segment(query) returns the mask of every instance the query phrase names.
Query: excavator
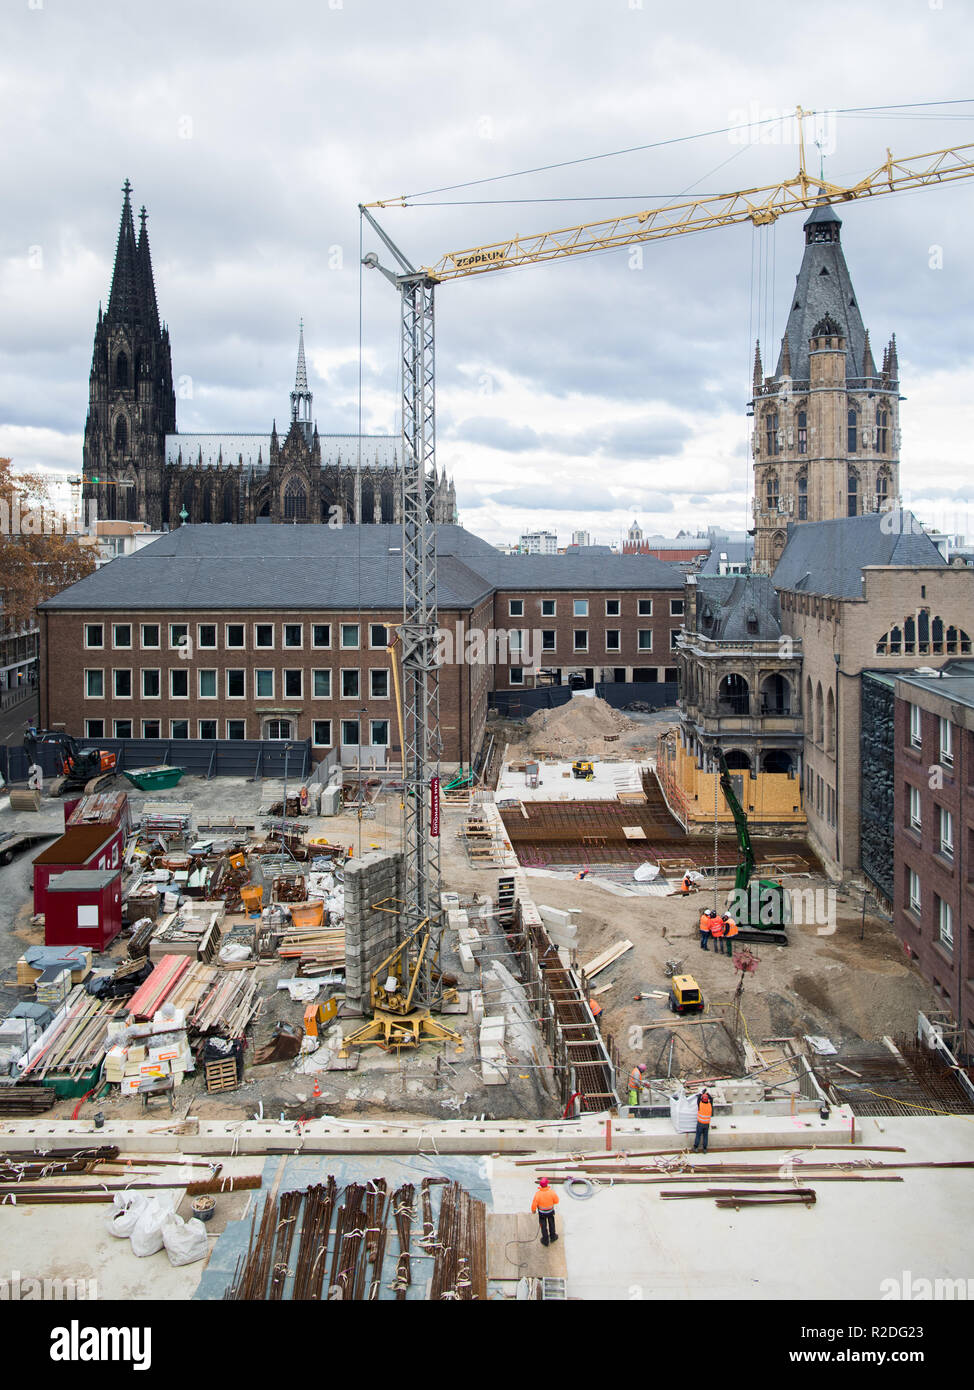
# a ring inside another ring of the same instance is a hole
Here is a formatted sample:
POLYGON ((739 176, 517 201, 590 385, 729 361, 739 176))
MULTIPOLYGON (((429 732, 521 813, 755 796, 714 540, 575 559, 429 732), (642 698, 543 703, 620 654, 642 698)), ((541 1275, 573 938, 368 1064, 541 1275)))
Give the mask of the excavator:
POLYGON ((746 815, 735 793, 728 766, 722 750, 717 747, 715 755, 721 789, 735 824, 740 857, 736 870, 733 898, 729 908, 739 925, 737 941, 761 941, 787 945, 788 937, 784 929, 790 917, 788 895, 780 881, 772 879, 754 878, 755 860, 746 815))
POLYGON ((30 726, 24 738, 23 746, 30 765, 36 764, 39 747, 49 747, 55 751, 57 774, 48 787, 51 796, 58 796, 74 791, 90 794, 98 791, 117 776, 117 755, 109 750, 82 749, 74 737, 61 730, 38 730, 30 726))

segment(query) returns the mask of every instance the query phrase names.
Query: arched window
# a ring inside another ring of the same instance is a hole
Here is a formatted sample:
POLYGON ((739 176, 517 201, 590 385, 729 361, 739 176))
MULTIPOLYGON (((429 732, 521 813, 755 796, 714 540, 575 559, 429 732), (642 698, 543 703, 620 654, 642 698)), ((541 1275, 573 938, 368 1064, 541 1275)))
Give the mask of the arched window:
POLYGON ((806 678, 805 690, 804 713, 804 731, 811 739, 814 735, 813 712, 813 701, 812 686, 810 678, 806 678))
POLYGON ((114 436, 115 452, 123 454, 126 452, 128 443, 128 435, 127 422, 124 416, 120 416, 116 422, 114 436))
POLYGON ((121 388, 127 388, 129 385, 129 369, 128 358, 124 352, 119 352, 116 359, 115 381, 117 386, 121 388))
POLYGON ((859 515, 859 478, 855 469, 849 469, 847 476, 847 515, 851 517, 859 515))
POLYGON ((769 410, 765 414, 764 420, 765 426, 765 451, 767 455, 778 455, 778 412, 769 410))
POLYGON ((942 620, 939 616, 935 616, 932 621, 931 627, 932 633, 932 652, 942 654, 944 650, 944 625, 942 620))
POLYGON ((932 617, 926 612, 920 612, 916 617, 910 616, 905 618, 902 625, 894 626, 880 638, 876 645, 876 655, 897 655, 930 654, 967 655, 971 653, 971 638, 966 631, 953 625, 947 625, 939 614, 932 617))
POLYGON ((720 684, 718 692, 718 704, 722 712, 737 715, 747 715, 749 711, 750 696, 748 681, 736 672, 723 678, 720 684))
POLYGON ((808 482, 807 475, 803 474, 797 478, 797 520, 808 520, 808 482))
POLYGON ((235 521, 236 514, 235 495, 234 490, 232 486, 225 486, 222 501, 222 521, 225 523, 231 523, 235 521))
POLYGON ((807 418, 807 413, 804 409, 797 412, 797 445, 799 454, 806 454, 808 441, 807 418))
POLYGON ((766 476, 766 509, 769 511, 777 511, 779 504, 779 485, 778 476, 776 472, 772 470, 766 476))
POLYGON ((835 752, 835 702, 833 692, 830 687, 828 694, 826 705, 825 738, 825 746, 827 752, 835 752))
POLYGON ((785 750, 773 750, 763 754, 761 761, 761 768, 763 772, 781 775, 791 775, 793 771, 793 761, 791 755, 785 750))
POLYGON ((287 485, 285 490, 283 511, 285 520, 291 520, 295 521, 307 519, 307 495, 301 482, 293 478, 287 485))
POLYGON ((751 768, 751 763, 750 758, 747 753, 742 750, 729 750, 726 755, 726 760, 727 766, 730 771, 745 771, 750 772, 751 768))
POLYGON ((877 408, 876 420, 877 424, 877 453, 885 454, 888 450, 889 411, 882 405, 877 408))
POLYGON ((876 486, 876 510, 881 512, 886 510, 889 502, 889 485, 890 481, 889 476, 884 470, 881 470, 877 477, 876 486))
POLYGON ((847 413, 847 451, 854 454, 857 450, 858 421, 856 409, 849 409, 847 413))
POLYGON ((824 736, 824 716, 823 693, 821 683, 818 683, 815 696, 815 735, 814 740, 819 746, 823 746, 824 736))

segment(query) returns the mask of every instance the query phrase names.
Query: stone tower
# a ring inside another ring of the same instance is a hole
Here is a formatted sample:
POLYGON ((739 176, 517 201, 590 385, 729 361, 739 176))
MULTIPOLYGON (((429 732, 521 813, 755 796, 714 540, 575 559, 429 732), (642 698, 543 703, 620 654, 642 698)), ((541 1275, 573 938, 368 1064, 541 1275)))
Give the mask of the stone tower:
POLYGON ((127 178, 107 312, 99 307, 89 385, 89 405, 83 449, 83 496, 96 501, 98 517, 147 521, 153 529, 160 529, 163 521, 163 479, 166 433, 175 431, 175 403, 168 329, 160 325, 146 225, 146 209, 140 209, 140 233, 136 239, 130 198, 131 186, 127 178))
POLYGON ((755 351, 753 413, 755 570, 772 574, 783 549, 789 523, 827 520, 885 509, 898 500, 900 439, 898 361, 894 334, 883 354, 882 368, 877 370, 840 243, 841 221, 831 206, 818 207, 804 223, 805 248, 774 375, 764 377, 759 344, 755 351))

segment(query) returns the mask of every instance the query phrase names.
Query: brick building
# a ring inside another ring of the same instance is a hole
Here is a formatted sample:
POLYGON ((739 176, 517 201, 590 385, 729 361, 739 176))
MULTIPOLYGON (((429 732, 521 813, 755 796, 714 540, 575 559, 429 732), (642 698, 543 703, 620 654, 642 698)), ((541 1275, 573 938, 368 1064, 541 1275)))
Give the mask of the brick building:
POLYGON ((972 974, 972 947, 974 943, 974 662, 950 662, 940 673, 903 675, 896 681, 894 729, 894 928, 928 980, 947 1003, 958 1023, 974 1029, 974 978, 972 974))
MULTIPOLYGON (((387 632, 402 620, 402 532, 397 526, 374 525, 345 527, 183 526, 129 557, 119 558, 41 606, 41 721, 88 737, 310 739, 316 756, 335 746, 347 762, 398 755, 399 736, 387 632)), ((439 620, 441 636, 440 724, 444 762, 472 762, 485 730, 488 691, 533 685, 542 660, 551 680, 580 670, 591 682, 617 670, 649 681, 657 670, 636 662, 667 661, 682 619, 682 576, 649 557, 507 557, 459 526, 437 527, 439 620)))

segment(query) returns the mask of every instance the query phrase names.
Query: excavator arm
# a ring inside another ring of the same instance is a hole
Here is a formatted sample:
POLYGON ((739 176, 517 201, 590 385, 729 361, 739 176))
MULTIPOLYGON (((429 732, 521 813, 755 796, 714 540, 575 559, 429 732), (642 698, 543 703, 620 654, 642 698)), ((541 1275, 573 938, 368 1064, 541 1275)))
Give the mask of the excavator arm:
POLYGON ((747 888, 755 868, 755 860, 746 815, 735 793, 726 760, 721 749, 717 748, 714 753, 719 773, 720 786, 734 821, 741 858, 737 867, 735 882, 735 889, 742 890, 747 888))

